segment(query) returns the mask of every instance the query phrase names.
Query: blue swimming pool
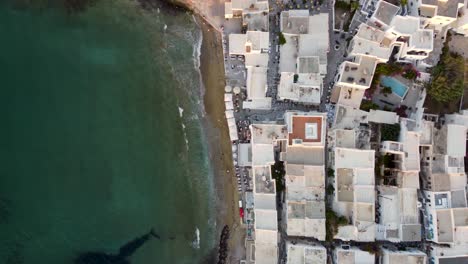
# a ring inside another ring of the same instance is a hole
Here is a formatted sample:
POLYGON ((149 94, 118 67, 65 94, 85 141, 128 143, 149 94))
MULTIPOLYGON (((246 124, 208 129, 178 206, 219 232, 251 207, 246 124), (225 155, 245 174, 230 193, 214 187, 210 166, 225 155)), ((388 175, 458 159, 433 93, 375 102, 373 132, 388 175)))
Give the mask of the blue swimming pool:
POLYGON ((404 97, 408 89, 406 86, 396 79, 392 77, 384 76, 382 77, 381 78, 381 85, 391 87, 392 91, 397 95, 402 98, 404 97))

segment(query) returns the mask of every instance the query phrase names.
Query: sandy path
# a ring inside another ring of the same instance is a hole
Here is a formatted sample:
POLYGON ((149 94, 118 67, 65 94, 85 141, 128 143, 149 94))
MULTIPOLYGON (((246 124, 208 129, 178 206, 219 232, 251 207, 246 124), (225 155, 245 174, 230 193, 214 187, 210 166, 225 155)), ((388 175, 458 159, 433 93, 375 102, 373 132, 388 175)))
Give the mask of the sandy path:
POLYGON ((199 20, 200 25, 202 25, 203 35, 203 41, 201 51, 201 70, 203 82, 205 87, 204 104, 207 115, 205 122, 207 136, 210 146, 210 158, 214 167, 214 176, 216 192, 218 200, 216 207, 218 215, 217 220, 218 235, 225 224, 229 225, 231 229, 231 238, 229 242, 229 252, 228 263, 239 263, 239 260, 243 259, 245 254, 244 246, 245 230, 240 224, 238 212, 238 205, 239 195, 237 191, 237 182, 233 172, 232 149, 228 133, 227 122, 225 118, 224 93, 225 79, 223 58, 220 34, 205 22, 199 20))

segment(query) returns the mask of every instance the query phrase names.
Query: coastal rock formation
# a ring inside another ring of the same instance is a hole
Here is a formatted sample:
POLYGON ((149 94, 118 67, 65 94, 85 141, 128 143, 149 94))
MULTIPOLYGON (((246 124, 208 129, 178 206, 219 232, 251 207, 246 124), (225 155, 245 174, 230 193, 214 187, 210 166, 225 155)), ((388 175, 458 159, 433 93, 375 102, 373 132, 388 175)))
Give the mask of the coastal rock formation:
POLYGON ((193 10, 193 3, 198 0, 162 0, 174 5, 179 6, 184 8, 186 9, 193 10))
POLYGON ((228 253, 228 241, 230 233, 230 230, 228 225, 225 225, 222 231, 220 238, 220 240, 218 252, 218 260, 217 264, 225 264, 226 262, 227 257, 228 253))

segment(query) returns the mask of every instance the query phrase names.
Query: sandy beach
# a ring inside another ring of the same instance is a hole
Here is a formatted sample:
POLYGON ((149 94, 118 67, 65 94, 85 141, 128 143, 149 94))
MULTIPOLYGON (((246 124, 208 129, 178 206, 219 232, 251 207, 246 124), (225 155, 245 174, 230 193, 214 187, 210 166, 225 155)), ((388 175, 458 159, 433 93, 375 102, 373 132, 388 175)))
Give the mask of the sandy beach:
POLYGON ((198 21, 203 31, 203 40, 201 50, 200 66, 203 82, 205 87, 204 104, 206 115, 205 126, 210 149, 210 157, 214 167, 214 176, 216 192, 218 202, 216 205, 218 235, 224 225, 228 225, 231 229, 231 235, 229 241, 229 251, 227 263, 239 263, 239 260, 243 259, 245 231, 241 226, 238 211, 238 205, 239 195, 237 191, 237 184, 233 169, 232 152, 232 148, 228 133, 227 122, 225 118, 224 93, 225 80, 224 65, 220 33, 215 30, 203 20, 199 17, 198 21))

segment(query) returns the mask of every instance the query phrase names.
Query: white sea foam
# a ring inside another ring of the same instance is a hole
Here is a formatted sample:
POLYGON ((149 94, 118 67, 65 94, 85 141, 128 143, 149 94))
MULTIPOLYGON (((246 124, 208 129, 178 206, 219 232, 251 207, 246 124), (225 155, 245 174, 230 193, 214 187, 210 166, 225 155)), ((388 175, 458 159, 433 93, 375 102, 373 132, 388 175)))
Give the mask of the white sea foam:
POLYGON ((179 110, 179 114, 181 118, 183 117, 183 113, 184 109, 179 106, 178 108, 179 110))
MULTIPOLYGON (((205 88, 203 83, 202 76, 200 68, 201 64, 201 59, 200 59, 203 40, 203 33, 201 29, 201 26, 197 21, 194 15, 192 15, 193 20, 198 26, 200 28, 198 33, 199 37, 193 52, 193 57, 196 70, 197 69, 199 76, 199 82, 201 98, 203 98, 205 92, 205 88)), ((201 107, 201 113, 203 117, 205 114, 204 104, 199 104, 201 107)))
POLYGON ((200 232, 198 228, 199 227, 196 227, 195 234, 195 238, 192 242, 192 247, 195 249, 199 249, 200 247, 200 232))

